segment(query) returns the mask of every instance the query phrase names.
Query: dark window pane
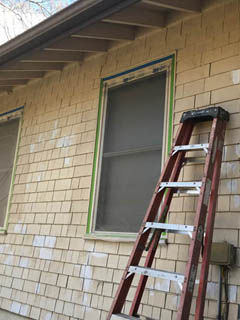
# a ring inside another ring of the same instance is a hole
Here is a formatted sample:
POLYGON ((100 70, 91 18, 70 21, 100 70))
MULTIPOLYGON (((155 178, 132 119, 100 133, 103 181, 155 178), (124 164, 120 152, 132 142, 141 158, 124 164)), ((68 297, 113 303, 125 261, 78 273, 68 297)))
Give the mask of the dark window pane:
POLYGON ((96 224, 96 231, 137 232, 144 216, 160 173, 161 164, 163 136, 166 72, 109 90, 108 97, 104 138, 103 155, 101 172, 96 224))
POLYGON ((115 231, 136 232, 139 228, 156 184, 159 177, 160 166, 161 162, 161 151, 153 151, 134 154, 124 156, 105 158, 103 160, 101 180, 101 185, 99 196, 96 230, 115 231))
POLYGON ((3 226, 6 213, 8 196, 11 182, 12 171, 15 153, 16 148, 17 136, 18 132, 19 120, 18 119, 10 121, 0 124, 0 155, 1 153, 0 162, 0 226, 3 226))
POLYGON ((165 91, 165 82, 166 74, 164 73, 157 76, 149 78, 116 88, 109 90, 108 98, 104 144, 104 152, 117 151, 139 147, 153 145, 162 143, 162 139, 161 134, 163 130, 164 103, 165 91))

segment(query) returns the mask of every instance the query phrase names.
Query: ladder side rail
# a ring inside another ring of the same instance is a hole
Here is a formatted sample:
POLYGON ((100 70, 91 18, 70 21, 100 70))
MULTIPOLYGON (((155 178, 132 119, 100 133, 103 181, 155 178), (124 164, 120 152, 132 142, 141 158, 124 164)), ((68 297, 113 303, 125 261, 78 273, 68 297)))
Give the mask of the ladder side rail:
POLYGON ((214 170, 211 189, 211 194, 210 196, 208 212, 206 228, 206 234, 204 244, 204 248, 203 253, 201 270, 200 275, 200 280, 196 305, 195 320, 199 320, 203 319, 204 308, 206 292, 208 277, 209 268, 209 264, 211 249, 213 234, 215 218, 217 199, 221 168, 224 139, 226 123, 224 120, 221 127, 219 141, 217 150, 214 170))
MULTIPOLYGON (((164 190, 158 192, 160 185, 162 181, 168 181, 170 177, 172 172, 172 168, 178 158, 177 154, 173 157, 170 155, 160 177, 156 187, 142 224, 134 246, 121 280, 116 294, 106 320, 111 320, 111 315, 120 313, 134 277, 134 274, 126 278, 128 270, 131 265, 138 265, 145 247, 148 237, 150 233, 150 229, 143 234, 144 227, 146 222, 153 222, 158 212, 159 207, 164 195, 164 190)), ((177 134, 174 145, 184 145, 185 137, 191 135, 193 128, 193 124, 189 122, 184 122, 186 123, 181 123, 178 129, 177 134)))
POLYGON ((194 225, 195 227, 192 238, 189 251, 189 259, 186 268, 185 280, 184 280, 181 298, 179 307, 177 315, 177 320, 184 320, 188 319, 190 311, 193 293, 197 271, 202 243, 203 234, 205 223, 210 192, 211 183, 212 179, 215 161, 219 132, 221 128, 221 124, 217 118, 214 118, 210 135, 209 148, 209 152, 207 156, 204 170, 204 174, 202 180, 202 185, 201 190, 198 201, 194 225))
MULTIPOLYGON (((141 275, 135 294, 131 307, 129 314, 131 316, 136 316, 138 311, 138 310, 144 291, 148 278, 148 276, 142 275, 141 275)), ((163 230, 156 230, 156 231, 153 238, 144 264, 144 268, 150 268, 154 259, 155 254, 158 246, 158 243, 161 237, 163 230)), ((161 222, 163 222, 166 218, 167 212, 169 208, 165 202, 163 206, 163 208, 167 208, 166 214, 163 215, 161 222)), ((172 189, 168 191, 167 198, 172 198, 173 193, 173 189, 172 189)))
MULTIPOLYGON (((135 294, 129 315, 132 316, 136 315, 141 301, 148 277, 149 276, 141 275, 135 294)), ((163 230, 158 230, 155 234, 147 255, 144 265, 145 268, 150 268, 152 265, 160 238, 163 230)), ((159 217, 158 222, 163 223, 165 222, 167 216, 174 192, 172 188, 168 190, 163 203, 159 217)), ((177 181, 184 161, 186 152, 182 152, 178 154, 174 169, 173 169, 171 174, 170 181, 174 182, 177 181)), ((185 136, 183 142, 184 145, 189 143, 192 134, 193 124, 189 122, 188 126, 192 128, 185 136)))

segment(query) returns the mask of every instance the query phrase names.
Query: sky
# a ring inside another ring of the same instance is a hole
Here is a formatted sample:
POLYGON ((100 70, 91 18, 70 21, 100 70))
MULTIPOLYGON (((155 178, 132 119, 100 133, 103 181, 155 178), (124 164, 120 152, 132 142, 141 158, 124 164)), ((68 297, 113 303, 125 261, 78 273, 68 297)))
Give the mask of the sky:
POLYGON ((77 0, 35 0, 36 4, 31 3, 27 0, 0 0, 0 45, 4 44, 7 41, 42 21, 49 16, 76 1, 77 0))

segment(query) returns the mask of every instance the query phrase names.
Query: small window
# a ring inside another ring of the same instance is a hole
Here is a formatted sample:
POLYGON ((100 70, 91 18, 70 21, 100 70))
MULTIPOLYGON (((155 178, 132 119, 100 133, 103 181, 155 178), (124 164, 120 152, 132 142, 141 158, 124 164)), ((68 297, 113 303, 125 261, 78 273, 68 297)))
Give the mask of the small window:
POLYGON ((0 122, 0 155, 1 153, 0 160, 0 228, 4 227, 7 211, 9 199, 9 194, 11 185, 15 155, 18 136, 19 124, 19 119, 14 119, 4 122, 0 122))
POLYGON ((134 233, 138 231, 144 216, 161 171, 161 167, 163 147, 163 138, 165 111, 166 79, 166 71, 144 78, 140 79, 114 87, 108 89, 102 152, 101 159, 100 175, 97 204, 96 209, 96 218, 95 231, 120 232, 125 232, 134 233))

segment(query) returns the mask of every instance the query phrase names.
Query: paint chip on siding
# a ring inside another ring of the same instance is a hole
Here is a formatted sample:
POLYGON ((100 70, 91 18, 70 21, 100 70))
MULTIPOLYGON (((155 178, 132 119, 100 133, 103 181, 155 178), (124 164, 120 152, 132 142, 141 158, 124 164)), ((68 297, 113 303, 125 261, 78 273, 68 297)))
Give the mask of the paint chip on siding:
POLYGON ((25 304, 21 306, 20 313, 22 316, 27 316, 29 311, 29 306, 25 304))
POLYGON ((39 255, 40 259, 42 259, 51 260, 52 256, 52 249, 45 248, 41 248, 40 251, 40 257, 39 255))
POLYGON ((11 306, 11 312, 19 314, 18 313, 20 312, 21 304, 17 302, 13 302, 11 306))
POLYGON ((34 237, 33 246, 39 247, 43 247, 45 239, 45 236, 36 236, 34 237))
POLYGON ((19 266, 24 268, 28 267, 29 261, 29 259, 24 257, 20 258, 19 266))
POLYGON ((240 83, 240 70, 239 69, 237 70, 232 71, 232 81, 234 85, 235 83, 235 85, 240 83))
POLYGON ((45 246, 50 248, 54 248, 55 246, 56 241, 56 237, 50 236, 46 236, 45 242, 45 246))
POLYGON ((44 320, 51 320, 52 318, 52 312, 51 314, 50 312, 46 314, 44 320))

